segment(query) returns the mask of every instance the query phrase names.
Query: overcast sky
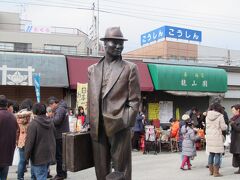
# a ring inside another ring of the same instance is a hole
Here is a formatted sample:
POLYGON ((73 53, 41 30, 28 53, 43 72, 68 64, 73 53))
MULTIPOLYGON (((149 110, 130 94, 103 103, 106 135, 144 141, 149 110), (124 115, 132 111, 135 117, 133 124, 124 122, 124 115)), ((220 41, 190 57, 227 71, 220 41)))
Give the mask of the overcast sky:
MULTIPOLYGON (((141 47, 140 40, 141 34, 155 29, 165 25, 174 26, 202 31, 202 40, 201 45, 225 48, 240 50, 240 1, 238 0, 167 0, 120 0, 99 0, 100 8, 101 11, 99 20, 100 24, 100 37, 104 36, 105 29, 110 26, 120 26, 125 36, 129 41, 125 43, 125 51, 132 50, 141 47)), ((22 12, 24 18, 32 21, 33 25, 40 26, 50 26, 73 27, 78 28, 87 33, 92 22, 92 16, 93 12, 90 9, 94 0, 9 0, 0 0, 0 11, 22 12), (51 7, 53 6, 64 6, 69 8, 51 7), (15 2, 25 4, 23 7, 15 2), (45 6, 37 6, 32 4, 41 4, 45 6)))

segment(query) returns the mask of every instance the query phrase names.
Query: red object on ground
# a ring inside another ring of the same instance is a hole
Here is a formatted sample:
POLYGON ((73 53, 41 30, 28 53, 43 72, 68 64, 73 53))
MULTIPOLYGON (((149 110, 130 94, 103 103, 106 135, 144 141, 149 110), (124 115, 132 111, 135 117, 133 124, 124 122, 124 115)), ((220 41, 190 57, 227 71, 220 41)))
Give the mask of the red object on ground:
POLYGON ((140 150, 143 151, 144 151, 145 143, 144 139, 144 135, 141 135, 140 138, 140 150))

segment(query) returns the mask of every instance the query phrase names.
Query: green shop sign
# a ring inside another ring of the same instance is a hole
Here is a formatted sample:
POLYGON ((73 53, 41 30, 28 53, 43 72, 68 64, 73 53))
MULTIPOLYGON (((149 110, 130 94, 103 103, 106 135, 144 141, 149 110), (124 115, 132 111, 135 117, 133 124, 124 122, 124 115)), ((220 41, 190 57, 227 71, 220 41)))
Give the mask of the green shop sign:
POLYGON ((158 64, 148 64, 148 66, 152 79, 154 86, 156 90, 162 90, 183 91, 187 91, 210 92, 227 92, 227 74, 225 70, 216 68, 201 67, 189 66, 166 65, 158 64))

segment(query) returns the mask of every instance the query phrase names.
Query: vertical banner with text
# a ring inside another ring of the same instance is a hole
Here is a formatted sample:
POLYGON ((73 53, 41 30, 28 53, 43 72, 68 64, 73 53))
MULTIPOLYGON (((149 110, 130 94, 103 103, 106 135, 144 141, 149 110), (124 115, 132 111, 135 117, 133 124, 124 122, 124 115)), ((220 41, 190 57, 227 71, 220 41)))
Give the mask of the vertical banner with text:
POLYGON ((157 103, 149 103, 148 106, 148 119, 151 120, 159 119, 159 104, 157 103))
POLYGON ((159 115, 161 123, 169 123, 169 121, 172 117, 173 119, 173 101, 160 101, 159 104, 160 108, 159 115))
POLYGON ((34 81, 35 90, 37 101, 39 104, 40 102, 40 74, 35 74, 33 75, 34 81))
POLYGON ((77 96, 76 107, 79 108, 77 107, 82 106, 84 108, 84 112, 87 113, 87 99, 88 85, 87 83, 83 84, 81 83, 77 83, 77 96))

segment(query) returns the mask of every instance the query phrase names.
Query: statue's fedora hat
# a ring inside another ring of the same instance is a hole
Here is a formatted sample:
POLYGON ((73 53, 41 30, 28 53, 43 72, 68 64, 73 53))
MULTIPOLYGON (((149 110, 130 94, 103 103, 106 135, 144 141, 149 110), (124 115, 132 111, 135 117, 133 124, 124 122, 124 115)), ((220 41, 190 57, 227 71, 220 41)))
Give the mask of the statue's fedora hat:
POLYGON ((122 33, 120 29, 120 27, 111 27, 107 28, 107 29, 105 33, 105 36, 102 38, 99 39, 102 41, 104 41, 108 39, 114 39, 126 41, 128 40, 124 38, 122 33))

